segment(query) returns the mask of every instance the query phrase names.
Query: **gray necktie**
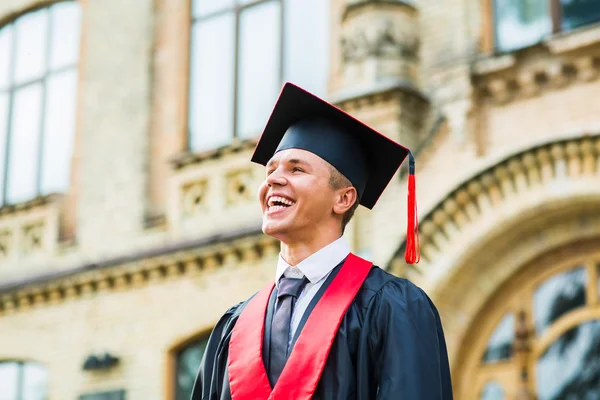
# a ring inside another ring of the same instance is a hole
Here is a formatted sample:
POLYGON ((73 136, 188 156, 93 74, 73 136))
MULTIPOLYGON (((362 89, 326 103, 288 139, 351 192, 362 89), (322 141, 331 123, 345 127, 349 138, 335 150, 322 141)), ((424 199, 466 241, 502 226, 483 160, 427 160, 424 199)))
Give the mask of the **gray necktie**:
POLYGON ((272 319, 271 330, 270 356, 269 367, 269 379, 273 387, 280 375, 287 360, 291 318, 294 306, 297 298, 308 281, 306 278, 300 279, 282 277, 279 282, 277 306, 272 319))

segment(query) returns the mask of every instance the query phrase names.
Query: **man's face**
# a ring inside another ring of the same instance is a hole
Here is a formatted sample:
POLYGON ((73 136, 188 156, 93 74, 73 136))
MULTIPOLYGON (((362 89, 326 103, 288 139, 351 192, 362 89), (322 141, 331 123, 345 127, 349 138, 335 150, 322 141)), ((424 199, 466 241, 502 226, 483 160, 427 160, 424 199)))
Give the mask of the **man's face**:
POLYGON ((336 194, 335 190, 330 187, 330 167, 324 160, 310 152, 298 149, 288 149, 276 153, 266 166, 266 178, 259 190, 259 198, 263 215, 263 233, 275 237, 285 242, 286 239, 298 240, 314 234, 314 229, 329 218, 334 218, 333 208, 336 194))

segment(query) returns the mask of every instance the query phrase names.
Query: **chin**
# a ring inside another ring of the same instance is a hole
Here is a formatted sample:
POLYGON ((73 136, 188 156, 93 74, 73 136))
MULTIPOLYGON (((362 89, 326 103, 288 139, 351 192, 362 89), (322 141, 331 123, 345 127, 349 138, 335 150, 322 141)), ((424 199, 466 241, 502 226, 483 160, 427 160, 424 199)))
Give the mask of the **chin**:
POLYGON ((267 235, 275 238, 281 240, 286 237, 290 227, 285 222, 281 221, 273 221, 263 220, 262 229, 263 233, 267 235))

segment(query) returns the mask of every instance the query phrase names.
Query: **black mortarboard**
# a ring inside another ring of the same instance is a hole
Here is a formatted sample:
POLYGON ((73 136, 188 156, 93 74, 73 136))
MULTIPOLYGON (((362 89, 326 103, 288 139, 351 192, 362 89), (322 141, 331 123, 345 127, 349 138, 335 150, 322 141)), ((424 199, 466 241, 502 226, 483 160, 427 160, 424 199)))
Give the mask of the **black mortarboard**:
MULTIPOLYGON (((357 190, 361 204, 371 210, 408 154, 410 158, 410 171, 414 187, 414 160, 408 149, 385 136, 333 105, 297 86, 288 82, 284 86, 256 147, 251 160, 265 166, 277 151, 294 148, 310 151, 328 162, 347 178, 357 190)), ((416 203, 412 214, 416 219, 416 203)), ((411 218, 409 209, 409 226, 411 218)), ((409 208, 411 200, 409 194, 409 208)))
POLYGON ((338 108, 291 83, 286 83, 274 108, 255 150, 252 161, 265 165, 277 151, 292 148, 298 148, 312 152, 328 162, 347 178, 357 190, 362 205, 370 209, 374 206, 378 199, 409 152, 406 148, 396 143, 338 108))

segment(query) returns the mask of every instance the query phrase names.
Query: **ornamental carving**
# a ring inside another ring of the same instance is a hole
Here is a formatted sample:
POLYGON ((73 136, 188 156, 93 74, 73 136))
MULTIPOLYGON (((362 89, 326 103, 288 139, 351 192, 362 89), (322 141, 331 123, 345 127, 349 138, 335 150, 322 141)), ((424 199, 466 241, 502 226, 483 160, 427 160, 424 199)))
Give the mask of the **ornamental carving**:
POLYGON ((360 26, 346 33, 341 39, 342 59, 345 64, 360 62, 370 57, 388 59, 399 59, 416 62, 417 61, 420 44, 418 36, 408 33, 406 29, 389 19, 382 21, 376 25, 368 25, 360 26))
POLYGON ((8 257, 12 244, 12 233, 10 230, 6 229, 1 231, 0 232, 0 260, 8 257))
POLYGON ((23 226, 22 231, 22 236, 20 246, 22 254, 27 255, 31 254, 35 252, 43 249, 43 241, 45 230, 45 225, 44 221, 37 221, 32 223, 29 223, 23 226))
POLYGON ((191 217, 189 216, 194 216, 205 210, 205 199, 207 190, 208 182, 205 178, 201 180, 194 181, 184 184, 182 187, 182 209, 184 216, 191 217))
POLYGON ((254 197, 255 190, 254 189, 254 177, 251 169, 242 169, 244 170, 233 171, 226 176, 226 201, 228 205, 232 205, 244 203, 251 201, 254 197))

